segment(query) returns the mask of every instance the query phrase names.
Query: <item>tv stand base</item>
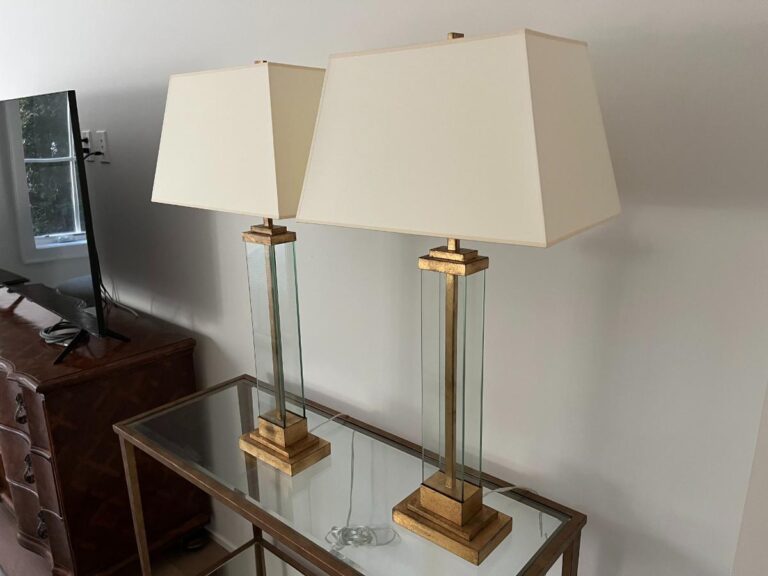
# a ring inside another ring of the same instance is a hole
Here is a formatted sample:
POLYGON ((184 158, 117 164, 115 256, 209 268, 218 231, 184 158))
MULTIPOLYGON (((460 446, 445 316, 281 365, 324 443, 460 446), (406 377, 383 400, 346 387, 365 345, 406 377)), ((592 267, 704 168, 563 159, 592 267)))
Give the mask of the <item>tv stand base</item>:
MULTIPOLYGON (((86 343, 90 338, 90 334, 85 330, 81 329, 75 336, 66 346, 53 362, 54 365, 62 363, 64 360, 78 345, 86 343)), ((130 342, 129 338, 111 330, 106 330, 102 336, 105 337, 109 337, 124 342, 130 342)))

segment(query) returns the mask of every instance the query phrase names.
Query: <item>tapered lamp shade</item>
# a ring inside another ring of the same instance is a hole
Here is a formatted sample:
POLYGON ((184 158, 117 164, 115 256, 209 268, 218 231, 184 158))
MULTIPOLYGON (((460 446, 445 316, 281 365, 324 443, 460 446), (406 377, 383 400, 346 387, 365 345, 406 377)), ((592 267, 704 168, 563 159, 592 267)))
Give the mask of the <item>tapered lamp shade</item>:
POLYGON ((432 44, 335 56, 330 59, 298 216, 299 221, 423 235, 546 247, 611 217, 621 210, 586 44, 525 30, 499 36, 450 40, 432 44))
POLYGON ((249 66, 171 76, 170 81, 152 198, 155 202, 280 219, 295 216, 302 187, 324 76, 323 69, 268 63, 259 63, 249 66))

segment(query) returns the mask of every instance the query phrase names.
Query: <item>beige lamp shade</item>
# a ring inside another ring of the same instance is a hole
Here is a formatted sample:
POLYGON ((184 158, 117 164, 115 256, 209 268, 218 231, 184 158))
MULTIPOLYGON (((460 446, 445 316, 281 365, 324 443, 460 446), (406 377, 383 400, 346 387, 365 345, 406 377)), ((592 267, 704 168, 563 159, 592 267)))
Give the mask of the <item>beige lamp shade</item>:
POLYGON ((523 30, 499 36, 450 40, 424 45, 334 56, 330 59, 298 216, 298 221, 434 236, 537 246, 550 245, 619 213, 620 205, 586 45, 580 42, 523 30))
POLYGON ((260 63, 250 66, 177 75, 170 77, 166 107, 152 198, 155 202, 280 219, 295 216, 303 182, 323 82, 324 70, 270 63, 260 63))

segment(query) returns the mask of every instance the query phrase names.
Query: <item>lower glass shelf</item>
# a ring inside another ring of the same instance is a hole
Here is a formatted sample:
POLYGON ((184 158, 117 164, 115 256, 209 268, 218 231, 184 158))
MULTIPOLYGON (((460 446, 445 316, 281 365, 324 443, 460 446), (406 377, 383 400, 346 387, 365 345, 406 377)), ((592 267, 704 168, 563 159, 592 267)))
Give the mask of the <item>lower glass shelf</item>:
POLYGON ((231 552, 212 566, 197 575, 199 576, 251 576, 257 574, 257 562, 258 552, 255 542, 252 541, 231 552))

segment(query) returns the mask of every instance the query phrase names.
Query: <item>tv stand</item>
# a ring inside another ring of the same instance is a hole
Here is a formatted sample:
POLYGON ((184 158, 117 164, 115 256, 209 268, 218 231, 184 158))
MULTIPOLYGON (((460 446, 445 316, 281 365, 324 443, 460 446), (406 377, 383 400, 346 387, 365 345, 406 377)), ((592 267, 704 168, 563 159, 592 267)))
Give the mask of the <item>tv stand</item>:
MULTIPOLYGON (((54 365, 62 363, 67 356, 80 344, 85 344, 90 339, 90 335, 88 331, 84 329, 81 329, 65 347, 63 351, 57 356, 53 363, 54 365)), ((122 342, 130 342, 130 338, 108 329, 101 335, 104 337, 110 337, 122 342)))
POLYGON ((100 335, 98 319, 84 310, 80 299, 64 295, 49 287, 42 284, 17 284, 7 288, 11 294, 21 296, 76 326, 85 330, 92 335, 100 335))
POLYGON ((0 287, 4 286, 9 287, 29 282, 28 279, 13 272, 4 269, 0 269, 0 287))
POLYGON ((53 289, 41 284, 18 283, 7 287, 8 292, 18 298, 25 298, 58 316, 63 320, 81 329, 54 361, 54 364, 59 364, 80 344, 88 341, 91 335, 101 338, 106 337, 123 342, 130 342, 129 338, 108 328, 100 329, 98 319, 84 310, 82 306, 81 300, 60 293, 53 289))

